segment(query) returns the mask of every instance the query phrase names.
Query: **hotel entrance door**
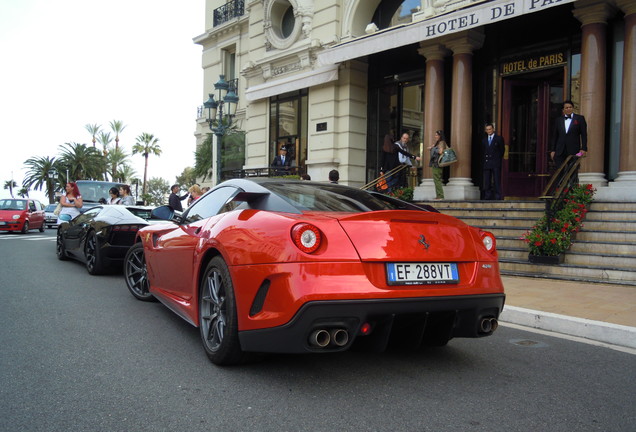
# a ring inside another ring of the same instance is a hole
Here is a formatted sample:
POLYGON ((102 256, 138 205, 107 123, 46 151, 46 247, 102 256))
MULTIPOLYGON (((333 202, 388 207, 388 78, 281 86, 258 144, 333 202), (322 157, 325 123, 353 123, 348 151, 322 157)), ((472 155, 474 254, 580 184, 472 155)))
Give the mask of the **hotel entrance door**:
POLYGON ((503 82, 503 109, 501 133, 508 147, 503 166, 503 194, 508 197, 538 197, 547 183, 554 168, 549 153, 549 144, 553 119, 560 115, 563 98, 563 69, 553 70, 507 78, 503 82))

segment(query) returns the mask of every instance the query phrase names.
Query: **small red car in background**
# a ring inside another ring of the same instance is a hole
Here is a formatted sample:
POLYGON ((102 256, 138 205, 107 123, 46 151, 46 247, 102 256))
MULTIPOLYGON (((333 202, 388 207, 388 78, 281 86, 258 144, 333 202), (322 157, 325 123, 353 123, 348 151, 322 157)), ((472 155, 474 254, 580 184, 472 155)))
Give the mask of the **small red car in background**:
POLYGON ((38 200, 30 199, 21 199, 8 198, 4 199, 0 199, 0 231, 18 231, 22 233, 27 233, 29 229, 39 229, 40 232, 44 232, 45 226, 45 215, 44 206, 38 200))

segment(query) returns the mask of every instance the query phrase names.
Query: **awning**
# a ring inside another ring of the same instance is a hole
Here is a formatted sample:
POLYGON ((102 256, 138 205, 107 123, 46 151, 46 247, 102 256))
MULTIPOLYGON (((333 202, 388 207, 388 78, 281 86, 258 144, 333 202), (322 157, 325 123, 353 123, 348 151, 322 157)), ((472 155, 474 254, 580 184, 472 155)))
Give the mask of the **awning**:
POLYGON ((319 65, 329 65, 412 44, 431 40, 451 34, 536 12, 576 1, 572 0, 545 1, 537 0, 495 0, 490 2, 482 3, 433 18, 415 22, 396 28, 374 34, 362 36, 351 41, 344 42, 319 53, 317 57, 319 65))
POLYGON ((329 82, 334 81, 338 79, 338 65, 330 65, 302 73, 288 76, 261 84, 249 87, 245 92, 246 100, 253 101, 292 91, 310 87, 329 82))

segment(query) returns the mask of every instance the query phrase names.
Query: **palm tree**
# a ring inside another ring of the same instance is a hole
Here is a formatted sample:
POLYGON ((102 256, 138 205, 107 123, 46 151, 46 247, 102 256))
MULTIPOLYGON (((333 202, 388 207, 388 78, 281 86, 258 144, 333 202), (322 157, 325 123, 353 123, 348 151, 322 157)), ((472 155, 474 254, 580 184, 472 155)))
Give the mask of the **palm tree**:
MULTIPOLYGON (((126 128, 126 124, 125 126, 122 121, 118 120, 114 120, 109 123, 112 131, 115 135, 115 150, 119 150, 119 134, 126 128)), ((116 168, 113 164, 112 168, 112 172, 116 172, 116 168)))
POLYGON ((112 181, 116 181, 119 176, 119 170, 128 159, 128 155, 124 150, 119 148, 115 148, 110 151, 106 156, 106 162, 107 166, 111 167, 110 173, 112 181))
POLYGON ((208 176, 212 178, 212 173, 213 159, 212 155, 213 149, 212 134, 208 134, 206 139, 195 149, 195 160, 194 173, 197 178, 201 178, 204 182, 208 176))
POLYGON ((79 179, 94 179, 101 180, 106 167, 105 160, 100 151, 96 149, 83 144, 73 142, 67 143, 60 147, 60 167, 58 171, 68 170, 69 174, 65 181, 73 181, 79 179))
POLYGON ((100 131, 101 125, 93 124, 85 124, 85 129, 92 135, 92 139, 93 147, 95 147, 96 140, 96 136, 100 131))
POLYGON ((118 173, 119 181, 124 182, 131 185, 136 175, 136 171, 135 170, 132 166, 127 163, 123 163, 120 167, 118 171, 118 173))
POLYGON ((143 133, 136 138, 136 142, 132 150, 132 155, 139 153, 143 155, 145 159, 145 163, 143 181, 142 196, 146 196, 146 187, 148 160, 149 155, 152 154, 159 156, 162 151, 160 147, 157 143, 160 140, 152 135, 153 134, 143 133))
MULTIPOLYGON (((109 151, 109 145, 112 141, 112 139, 110 133, 111 132, 107 132, 101 131, 100 132, 97 139, 102 145, 103 149, 102 152, 104 157, 106 157, 109 151)), ((106 177, 107 172, 107 168, 105 167, 103 172, 105 177, 106 177)))
POLYGON ((28 198, 29 196, 29 190, 27 187, 23 187, 18 191, 18 195, 23 198, 28 198))
POLYGON ((116 144, 115 148, 117 149, 119 146, 119 134, 126 128, 126 124, 125 126, 122 121, 116 120, 114 120, 110 122, 110 126, 112 131, 115 135, 115 142, 116 144))
POLYGON ((31 188, 35 190, 41 190, 43 186, 46 186, 46 194, 49 200, 49 204, 54 203, 55 199, 56 184, 61 186, 60 178, 62 174, 59 164, 54 158, 56 157, 34 157, 26 160, 24 164, 27 168, 26 174, 22 185, 27 188, 31 188), (49 179, 49 173, 51 170, 55 170, 58 174, 58 179, 49 179))
POLYGON ((17 187, 17 185, 15 181, 13 180, 7 180, 4 185, 4 189, 9 189, 11 197, 14 198, 13 192, 13 188, 17 187))

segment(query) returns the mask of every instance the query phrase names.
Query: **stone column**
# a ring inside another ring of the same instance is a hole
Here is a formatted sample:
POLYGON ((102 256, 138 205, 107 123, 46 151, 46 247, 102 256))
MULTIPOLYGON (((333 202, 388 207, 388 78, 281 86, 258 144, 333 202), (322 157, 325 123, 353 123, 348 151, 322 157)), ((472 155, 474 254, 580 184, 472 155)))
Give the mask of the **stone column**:
POLYGON ((636 3, 632 0, 617 0, 616 4, 625 14, 625 34, 623 64, 620 145, 620 159, 618 176, 614 182, 610 184, 610 199, 622 201, 636 201, 636 123, 633 118, 636 111, 636 3))
POLYGON ((426 58, 426 74, 424 104, 424 121, 422 137, 423 147, 422 155, 423 177, 420 187, 415 189, 416 200, 429 200, 435 197, 434 187, 431 168, 428 166, 429 158, 429 152, 427 148, 434 140, 434 134, 436 130, 443 129, 444 121, 444 57, 448 54, 448 50, 441 44, 432 44, 426 45, 420 42, 419 54, 426 58))
POLYGON ((593 183, 597 188, 608 186, 604 173, 604 162, 606 151, 605 144, 606 90, 606 23, 608 18, 613 14, 615 9, 608 2, 595 0, 583 0, 575 3, 574 15, 582 24, 581 87, 581 102, 580 113, 585 116, 588 127, 588 148, 589 156, 582 161, 579 176, 581 183, 593 183))
POLYGON ((452 75, 453 79, 451 101, 451 131, 447 136, 460 161, 451 166, 450 178, 445 191, 445 198, 450 199, 470 200, 479 199, 479 188, 473 185, 471 173, 472 123, 473 78, 472 73, 472 53, 475 49, 479 49, 483 44, 485 37, 481 29, 462 32, 444 39, 443 43, 453 52, 453 70, 452 75))

